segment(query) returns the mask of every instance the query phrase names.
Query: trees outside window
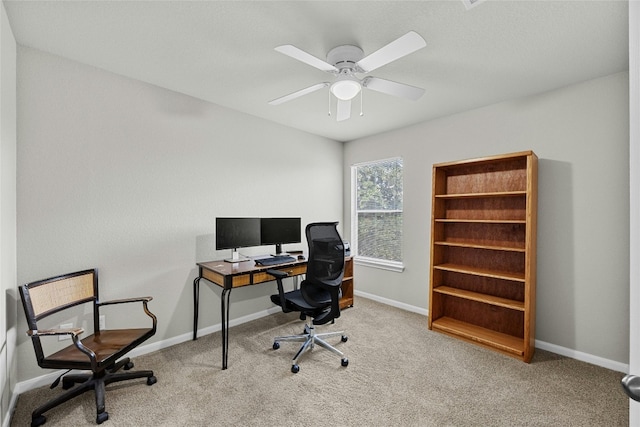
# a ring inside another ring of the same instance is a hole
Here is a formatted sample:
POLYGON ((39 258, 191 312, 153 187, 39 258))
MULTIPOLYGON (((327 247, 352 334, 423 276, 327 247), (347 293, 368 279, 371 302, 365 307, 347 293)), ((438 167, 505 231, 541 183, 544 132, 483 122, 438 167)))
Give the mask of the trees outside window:
POLYGON ((403 195, 403 163, 401 157, 359 164, 352 166, 354 205, 354 213, 352 219, 352 228, 355 240, 352 244, 356 256, 395 263, 402 263, 403 195))

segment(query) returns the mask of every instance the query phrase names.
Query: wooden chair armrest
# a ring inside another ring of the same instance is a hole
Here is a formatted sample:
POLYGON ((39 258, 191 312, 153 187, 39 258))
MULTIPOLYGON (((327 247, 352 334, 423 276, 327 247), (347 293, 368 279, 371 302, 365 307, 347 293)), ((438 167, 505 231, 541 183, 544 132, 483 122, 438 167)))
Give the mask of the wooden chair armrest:
POLYGON ((36 336, 47 336, 68 335, 77 336, 84 333, 84 329, 80 328, 73 328, 69 329, 57 329, 35 330, 31 330, 27 331, 27 335, 31 337, 36 336))
POLYGON ((102 301, 95 303, 99 306, 100 306, 125 303, 138 302, 148 302, 152 300, 153 299, 151 296, 149 296, 145 297, 129 298, 113 300, 106 301, 102 301))
POLYGON ((88 356, 92 365, 92 369, 95 370, 97 366, 96 354, 91 350, 83 345, 79 338, 82 333, 84 333, 84 329, 80 328, 72 328, 68 329, 59 329, 31 330, 27 331, 27 335, 31 337, 57 336, 66 335, 71 335, 74 344, 80 351, 88 356))
POLYGON ((153 325, 152 328, 155 334, 157 326, 157 318, 148 308, 148 302, 153 299, 150 295, 145 297, 141 297, 121 299, 98 302, 95 304, 99 307, 102 306, 119 304, 126 303, 138 302, 142 302, 144 311, 152 320, 153 325))

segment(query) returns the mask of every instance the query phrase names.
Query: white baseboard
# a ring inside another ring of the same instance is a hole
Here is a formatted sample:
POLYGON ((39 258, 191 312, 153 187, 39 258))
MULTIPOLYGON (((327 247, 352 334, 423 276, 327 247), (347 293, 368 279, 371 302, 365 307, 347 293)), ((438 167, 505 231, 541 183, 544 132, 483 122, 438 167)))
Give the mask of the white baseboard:
POLYGON ((393 300, 382 297, 372 294, 356 290, 354 292, 355 295, 398 308, 408 311, 417 313, 428 317, 428 310, 423 308, 403 303, 393 300))
MULTIPOLYGON (((545 342, 536 340, 536 347, 551 352, 619 372, 628 373, 629 365, 545 342)), ((65 370, 60 370, 45 374, 41 376, 17 383, 12 394, 8 412, 12 414, 19 395, 33 389, 51 384, 65 370)), ((129 353, 132 358, 153 352, 188 341, 192 339, 192 331, 181 335, 137 347, 129 353)), ((361 291, 354 291, 356 296, 373 300, 391 306, 426 316, 428 316, 428 310, 423 308, 399 302, 361 291)), ((238 325, 270 315, 280 311, 279 307, 275 306, 271 308, 235 319, 230 320, 229 327, 238 325)), ((198 330, 198 336, 204 336, 221 330, 221 324, 216 324, 198 330)), ((5 419, 2 427, 9 427, 10 416, 5 419)))
POLYGON ((15 408, 19 394, 14 392, 11 396, 7 414, 8 414, 5 418, 2 427, 10 427, 10 421, 12 417, 13 412, 15 408))
MULTIPOLYGON (((535 347, 544 350, 549 351, 564 356, 619 372, 628 373, 630 365, 596 356, 564 347, 538 340, 535 340, 535 347)), ((359 296, 376 301, 388 305, 427 316, 428 316, 428 310, 420 307, 413 306, 364 292, 355 290, 354 295, 359 296)))
POLYGON ((628 373, 630 365, 619 362, 586 353, 560 346, 542 341, 536 340, 535 343, 536 348, 548 351, 598 366, 619 372, 628 373))

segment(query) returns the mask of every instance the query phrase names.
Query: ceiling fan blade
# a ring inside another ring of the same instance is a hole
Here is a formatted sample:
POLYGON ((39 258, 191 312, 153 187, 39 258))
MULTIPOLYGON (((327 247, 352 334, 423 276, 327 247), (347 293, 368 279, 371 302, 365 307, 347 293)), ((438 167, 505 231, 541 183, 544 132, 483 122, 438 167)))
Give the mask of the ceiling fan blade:
POLYGON ((364 72, 369 72, 400 58, 416 51, 426 46, 426 42, 417 32, 411 31, 360 60, 357 64, 364 72))
POLYGON ((351 108, 351 100, 344 100, 338 99, 337 104, 336 120, 341 121, 346 120, 350 118, 351 108))
POLYGON ((375 77, 366 77, 362 82, 363 86, 369 89, 383 93, 416 101, 424 94, 425 90, 421 88, 395 82, 388 80, 375 77))
POLYGON ((296 47, 292 45, 283 45, 275 48, 275 50, 302 62, 312 66, 323 71, 332 72, 337 72, 339 71, 336 67, 296 47))
POLYGON ((305 95, 314 92, 330 85, 331 84, 327 82, 322 82, 324 83, 319 83, 309 87, 305 88, 284 96, 275 99, 268 102, 271 105, 278 105, 288 101, 305 95))

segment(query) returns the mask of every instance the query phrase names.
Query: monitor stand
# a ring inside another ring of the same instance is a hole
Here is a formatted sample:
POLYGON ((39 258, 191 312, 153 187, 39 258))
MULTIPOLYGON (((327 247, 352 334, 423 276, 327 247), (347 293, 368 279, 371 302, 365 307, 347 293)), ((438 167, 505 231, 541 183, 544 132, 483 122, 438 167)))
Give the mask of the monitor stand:
POLYGON ((225 262, 236 263, 241 262, 250 261, 251 259, 244 256, 240 255, 237 249, 233 249, 232 252, 232 257, 230 258, 224 259, 225 262))
POLYGON ((282 244, 276 244, 276 249, 275 253, 272 253, 271 256, 278 256, 287 255, 287 254, 282 252, 282 244))

